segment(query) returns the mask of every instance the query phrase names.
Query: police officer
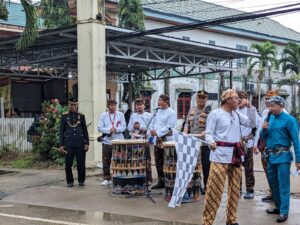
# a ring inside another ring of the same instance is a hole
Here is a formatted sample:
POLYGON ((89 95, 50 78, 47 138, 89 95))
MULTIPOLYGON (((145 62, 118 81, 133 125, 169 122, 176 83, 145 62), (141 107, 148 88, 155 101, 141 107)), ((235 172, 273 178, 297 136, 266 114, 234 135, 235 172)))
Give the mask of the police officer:
POLYGON ((73 98, 69 98, 69 111, 64 114, 61 118, 60 129, 60 152, 65 153, 65 168, 67 184, 68 187, 72 187, 74 182, 72 171, 72 167, 74 159, 74 156, 76 156, 79 186, 84 186, 85 178, 85 161, 86 153, 89 148, 89 138, 85 118, 85 116, 77 111, 78 109, 78 104, 77 99, 73 98))
MULTIPOLYGON (((200 138, 204 140, 205 136, 206 122, 208 115, 209 114, 211 110, 211 106, 207 104, 208 98, 208 94, 205 90, 201 90, 197 92, 196 103, 197 101, 197 106, 191 108, 189 111, 186 121, 184 129, 184 133, 186 133, 197 134, 200 138)), ((209 158, 210 154, 210 150, 208 146, 203 143, 201 149, 201 160, 203 173, 204 183, 204 191, 205 193, 210 167, 210 162, 209 158)))

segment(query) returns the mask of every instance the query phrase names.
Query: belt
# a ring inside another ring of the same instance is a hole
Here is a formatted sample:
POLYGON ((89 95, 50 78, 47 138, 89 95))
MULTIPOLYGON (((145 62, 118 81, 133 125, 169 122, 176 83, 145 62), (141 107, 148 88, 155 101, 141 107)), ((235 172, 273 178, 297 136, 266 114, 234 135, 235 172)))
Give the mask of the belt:
POLYGON ((217 146, 224 147, 236 147, 239 143, 225 142, 220 141, 216 141, 217 146))
POLYGON ((267 149, 268 153, 273 154, 279 154, 285 152, 289 152, 290 150, 290 148, 288 147, 277 147, 273 149, 267 149))

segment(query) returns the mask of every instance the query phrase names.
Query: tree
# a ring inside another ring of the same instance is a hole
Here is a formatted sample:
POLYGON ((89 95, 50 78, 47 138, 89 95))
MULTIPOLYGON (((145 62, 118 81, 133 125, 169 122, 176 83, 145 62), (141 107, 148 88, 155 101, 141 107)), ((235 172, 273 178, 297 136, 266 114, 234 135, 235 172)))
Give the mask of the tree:
MULTIPOLYGON (((289 42, 285 48, 284 49, 282 54, 282 58, 279 61, 279 65, 283 66, 282 67, 282 71, 285 75, 288 72, 293 74, 293 76, 287 79, 281 80, 279 84, 280 85, 290 85, 292 86, 293 94, 295 95, 295 87, 300 79, 300 73, 299 75, 300 69, 300 45, 299 45, 294 42, 289 42)), ((300 88, 298 88, 298 105, 300 108, 300 88)), ((292 107, 294 111, 296 107, 296 106, 295 102, 293 102, 292 107)), ((292 98, 295 99, 295 96, 292 98)))
MULTIPOLYGON (((42 18, 44 22, 44 27, 48 28, 48 29, 61 27, 65 26, 69 26, 75 24, 75 20, 71 17, 70 8, 69 10, 68 0, 41 0, 39 7, 33 4, 32 4, 31 0, 20 0, 24 10, 26 18, 26 23, 25 28, 21 36, 16 45, 16 50, 22 50, 33 44, 38 37, 39 33, 38 34, 39 24, 39 19, 42 18)), ((0 19, 7 20, 8 14, 7 6, 4 0, 0 0, 0 19)))
POLYGON ((68 3, 68 0, 41 0, 39 8, 41 13, 41 17, 44 21, 44 26, 48 29, 53 29, 53 28, 69 26, 75 24, 75 19, 72 18, 68 3))
MULTIPOLYGON (((119 3, 119 26, 124 28, 133 30, 138 31, 143 31, 145 30, 144 19, 144 15, 140 0, 120 0, 119 3)), ((133 98, 140 96, 140 89, 142 88, 143 84, 140 82, 135 82, 134 79, 136 79, 142 76, 142 74, 136 74, 133 77, 131 73, 129 75, 129 83, 123 85, 124 89, 123 96, 123 101, 128 102, 128 106, 131 110, 132 106, 133 98)))
POLYGON ((29 46, 32 45, 38 36, 38 27, 39 29, 38 22, 38 16, 37 11, 35 7, 31 2, 30 0, 21 0, 21 3, 24 9, 26 18, 26 23, 25 28, 21 36, 16 45, 17 50, 21 50, 24 49, 29 46))
POLYGON ((9 19, 8 18, 8 11, 6 7, 6 2, 5 4, 4 0, 0 0, 0 19, 5 20, 9 19))
MULTIPOLYGON (((276 54, 277 54, 275 45, 268 41, 261 44, 252 44, 250 49, 255 51, 260 55, 258 56, 254 56, 249 58, 248 77, 249 75, 250 77, 254 70, 257 75, 257 83, 258 101, 258 105, 259 111, 261 108, 261 84, 267 70, 271 71, 271 69, 277 65, 276 54), (257 68, 258 66, 258 69, 254 69, 257 68)), ((271 79, 269 76, 269 80, 271 79)))
POLYGON ((119 3, 119 26, 124 28, 133 30, 138 31, 143 31, 145 30, 144 19, 144 15, 140 0, 120 0, 119 3))

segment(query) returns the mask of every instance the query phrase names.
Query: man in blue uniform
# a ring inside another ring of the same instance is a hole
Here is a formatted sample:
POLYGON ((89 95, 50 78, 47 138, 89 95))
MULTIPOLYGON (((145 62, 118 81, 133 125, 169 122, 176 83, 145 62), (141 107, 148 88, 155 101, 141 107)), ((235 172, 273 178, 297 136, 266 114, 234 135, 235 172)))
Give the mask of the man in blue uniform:
POLYGON ((290 172, 291 162, 293 159, 292 153, 290 149, 292 142, 293 144, 296 160, 296 164, 297 170, 300 170, 300 161, 299 138, 299 131, 298 124, 295 118, 288 114, 283 112, 284 104, 284 99, 279 96, 275 96, 268 99, 269 109, 272 114, 270 117, 269 122, 264 122, 261 133, 261 136, 266 142, 267 173, 268 180, 271 188, 276 208, 265 210, 269 214, 280 214, 276 221, 279 223, 286 221, 288 217, 290 201, 290 172))
POLYGON ((72 187, 74 182, 72 171, 72 167, 74 159, 74 155, 76 157, 78 176, 78 181, 80 186, 84 186, 85 178, 85 159, 86 153, 89 148, 89 138, 85 118, 85 116, 77 111, 78 105, 77 99, 73 98, 69 98, 69 111, 61 116, 60 131, 60 152, 65 153, 65 168, 67 184, 68 187, 72 187))

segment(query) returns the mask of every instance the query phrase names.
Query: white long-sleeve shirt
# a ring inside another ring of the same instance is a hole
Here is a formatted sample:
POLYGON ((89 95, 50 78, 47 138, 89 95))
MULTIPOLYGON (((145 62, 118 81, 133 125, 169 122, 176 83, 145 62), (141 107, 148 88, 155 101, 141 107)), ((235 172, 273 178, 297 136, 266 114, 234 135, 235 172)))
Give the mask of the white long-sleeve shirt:
MULTIPOLYGON (((241 124, 242 137, 247 137, 251 134, 252 130, 253 129, 242 125, 241 124)), ((248 111, 247 107, 243 107, 245 108, 238 108, 236 111, 248 117, 248 111)), ((247 148, 252 148, 254 144, 254 138, 247 140, 247 148)), ((259 127, 261 122, 260 121, 260 117, 256 111, 256 127, 259 127)))
POLYGON ((134 131, 133 125, 137 122, 140 124, 140 129, 138 130, 145 130, 146 127, 149 126, 149 122, 150 122, 152 116, 151 113, 145 112, 143 113, 133 113, 130 118, 128 125, 128 129, 130 132, 134 131))
MULTIPOLYGON (((150 130, 155 130, 159 138, 167 134, 176 127, 176 122, 177 120, 175 111, 169 107, 170 108, 164 109, 158 109, 158 110, 152 121, 150 126, 150 130)), ((166 140, 170 141, 172 140, 172 136, 166 138, 168 139, 166 140)))
MULTIPOLYGON (((259 138, 260 138, 260 134, 262 127, 263 124, 267 118, 269 111, 269 109, 267 108, 264 110, 263 110, 259 125, 258 124, 254 140, 254 145, 252 146, 257 147, 259 138)), ((288 114, 289 114, 284 108, 283 110, 284 112, 288 114)))
MULTIPOLYGON (((255 107, 248 108, 248 118, 240 113, 234 111, 230 112, 227 112, 221 108, 216 109, 211 112, 208 116, 206 130, 206 135, 205 140, 210 144, 213 142, 221 141, 224 142, 236 143, 240 141, 241 135, 241 131, 240 124, 251 128, 255 127, 256 117, 256 111, 255 107)), ((226 147, 218 146, 215 150, 211 151, 210 156, 210 161, 220 163, 231 163, 233 154, 233 147, 226 147)))
POLYGON ((110 130, 113 126, 114 127, 116 128, 116 132, 109 136, 108 135, 103 138, 103 144, 112 145, 111 140, 120 139, 124 139, 124 136, 122 132, 124 132, 126 129, 126 124, 124 116, 124 114, 118 111, 113 114, 111 114, 108 112, 104 112, 100 115, 97 128, 98 128, 98 131, 104 134, 110 134, 110 130))

